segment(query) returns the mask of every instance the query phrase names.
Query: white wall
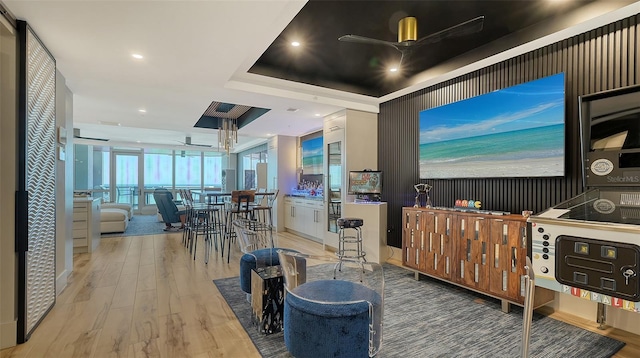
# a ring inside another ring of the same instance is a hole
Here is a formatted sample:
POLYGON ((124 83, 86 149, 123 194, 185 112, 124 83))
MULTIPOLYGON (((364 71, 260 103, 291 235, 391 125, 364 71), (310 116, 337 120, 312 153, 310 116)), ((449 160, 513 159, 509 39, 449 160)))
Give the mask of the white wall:
MULTIPOLYGON (((325 117, 323 128, 324 141, 325 171, 324 181, 328 184, 328 165, 329 155, 327 147, 329 143, 342 142, 341 152, 342 160, 342 184, 341 193, 342 211, 346 202, 354 202, 355 196, 347 196, 348 172, 366 169, 378 170, 378 114, 373 113, 347 109, 325 117)), ((337 248, 338 242, 338 234, 327 230, 324 234, 324 243, 325 247, 337 248)), ((329 207, 329 203, 325 201, 325 209, 329 207)))
POLYGON ((297 185, 297 175, 296 171, 297 165, 297 138, 295 137, 278 135, 270 138, 267 147, 268 158, 267 165, 267 170, 268 186, 269 190, 279 189, 279 194, 272 210, 274 225, 277 231, 284 231, 284 220, 278 220, 278 218, 284 218, 284 195, 291 193, 291 189, 297 185))
POLYGON ((0 281, 0 349, 16 345, 17 322, 16 317, 15 287, 16 283, 15 224, 15 193, 17 185, 16 178, 16 70, 16 38, 8 31, 3 19, 0 23, 0 160, 0 220, 0 281))
POLYGON ((73 171, 74 167, 73 132, 73 95, 66 85, 66 80, 60 72, 56 71, 56 129, 65 128, 67 140, 65 144, 58 143, 57 147, 65 149, 65 160, 56 159, 56 294, 60 294, 67 284, 67 279, 73 269, 73 238, 72 234, 73 216, 73 171))

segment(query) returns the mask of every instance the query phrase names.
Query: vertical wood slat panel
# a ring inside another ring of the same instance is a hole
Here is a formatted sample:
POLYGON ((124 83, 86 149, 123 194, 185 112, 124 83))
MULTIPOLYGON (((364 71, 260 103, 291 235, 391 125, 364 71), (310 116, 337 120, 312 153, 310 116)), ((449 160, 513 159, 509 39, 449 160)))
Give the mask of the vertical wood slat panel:
POLYGON ((525 209, 539 212, 570 198, 582 192, 582 167, 580 153, 580 136, 578 102, 579 96, 619 87, 640 84, 639 56, 637 40, 640 36, 640 29, 637 25, 640 14, 478 70, 381 104, 378 124, 379 142, 378 148, 379 169, 384 171, 384 200, 388 202, 388 245, 401 247, 402 206, 413 206, 415 194, 413 185, 419 182, 426 182, 434 186, 430 194, 433 205, 452 207, 456 198, 482 200, 484 209, 506 211, 518 213, 525 209), (554 74, 560 72, 565 72, 566 108, 566 124, 565 147, 566 151, 565 178, 509 178, 433 180, 419 180, 419 131, 418 114, 422 110, 451 103, 554 74))

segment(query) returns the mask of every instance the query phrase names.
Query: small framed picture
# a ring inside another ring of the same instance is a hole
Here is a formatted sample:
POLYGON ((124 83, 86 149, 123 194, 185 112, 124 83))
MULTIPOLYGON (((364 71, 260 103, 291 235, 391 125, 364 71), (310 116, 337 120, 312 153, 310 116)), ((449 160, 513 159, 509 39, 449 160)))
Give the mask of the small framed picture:
POLYGON ((58 127, 58 131, 57 136, 58 143, 65 145, 67 141, 67 132, 65 127, 58 127))

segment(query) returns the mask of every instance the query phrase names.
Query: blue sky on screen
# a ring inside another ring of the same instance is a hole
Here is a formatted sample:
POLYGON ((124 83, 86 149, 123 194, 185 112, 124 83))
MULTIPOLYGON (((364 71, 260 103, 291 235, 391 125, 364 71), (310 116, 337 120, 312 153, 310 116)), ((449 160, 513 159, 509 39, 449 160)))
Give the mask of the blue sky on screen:
POLYGON ((302 149, 304 157, 309 156, 309 157, 313 156, 322 155, 323 153, 323 137, 317 137, 317 138, 306 140, 302 142, 302 149))
POLYGON ((564 123, 564 73, 543 78, 446 105, 425 110, 419 113, 420 137, 420 144, 500 133, 564 123))

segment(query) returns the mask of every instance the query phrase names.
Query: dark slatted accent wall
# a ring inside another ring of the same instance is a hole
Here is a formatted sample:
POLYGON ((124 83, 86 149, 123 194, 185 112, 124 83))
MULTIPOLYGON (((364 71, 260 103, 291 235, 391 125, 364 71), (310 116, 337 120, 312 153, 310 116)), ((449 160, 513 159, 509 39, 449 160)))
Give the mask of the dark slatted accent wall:
POLYGON ((384 170, 384 200, 388 202, 388 244, 397 247, 401 247, 401 207, 413 205, 415 193, 413 185, 419 182, 418 157, 418 113, 422 110, 450 103, 565 71, 566 91, 566 176, 562 178, 426 180, 434 186, 430 194, 433 205, 452 207, 456 198, 482 200, 484 209, 518 213, 524 210, 541 211, 582 192, 582 181, 580 152, 578 98, 582 95, 636 84, 640 83, 640 56, 638 42, 640 38, 639 15, 631 17, 493 65, 488 67, 381 104, 379 118, 379 169, 384 170))

